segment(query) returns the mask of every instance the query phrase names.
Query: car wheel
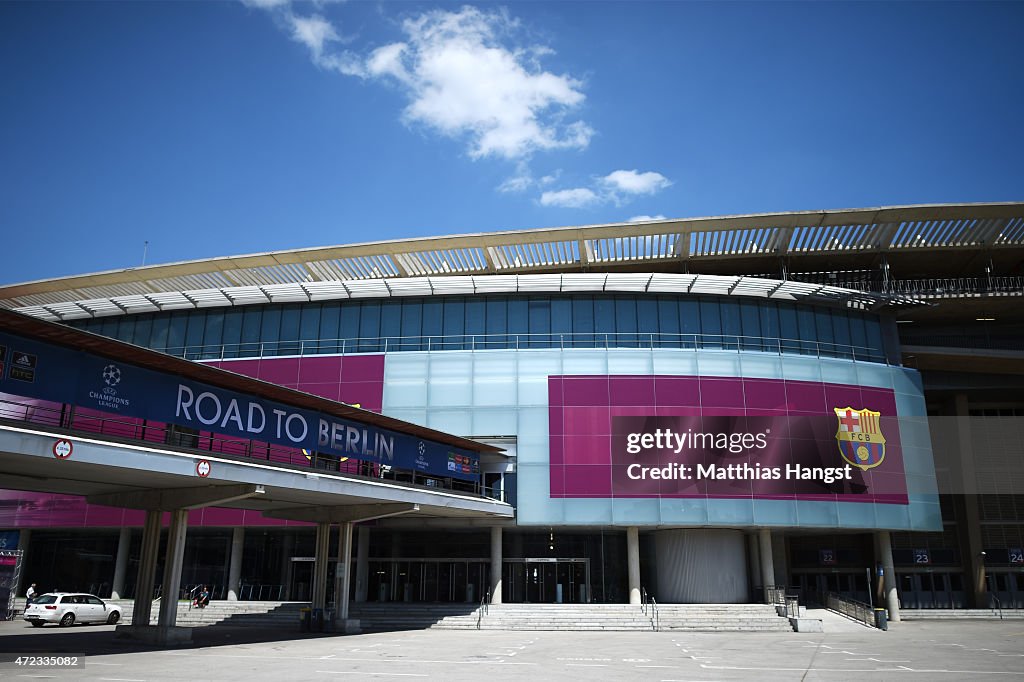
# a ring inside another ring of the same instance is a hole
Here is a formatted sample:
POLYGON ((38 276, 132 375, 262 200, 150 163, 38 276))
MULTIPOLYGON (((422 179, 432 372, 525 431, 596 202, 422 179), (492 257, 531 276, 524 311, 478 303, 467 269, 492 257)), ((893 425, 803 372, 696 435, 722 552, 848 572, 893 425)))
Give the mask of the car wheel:
POLYGON ((75 615, 69 612, 62 617, 59 624, 62 627, 70 627, 75 621, 75 615))
POLYGON ((45 622, 39 621, 30 621, 32 626, 37 628, 42 627, 43 627, 44 623, 45 622))
POLYGON ((120 614, 116 611, 110 613, 106 622, 109 625, 114 625, 118 622, 120 618, 120 614))

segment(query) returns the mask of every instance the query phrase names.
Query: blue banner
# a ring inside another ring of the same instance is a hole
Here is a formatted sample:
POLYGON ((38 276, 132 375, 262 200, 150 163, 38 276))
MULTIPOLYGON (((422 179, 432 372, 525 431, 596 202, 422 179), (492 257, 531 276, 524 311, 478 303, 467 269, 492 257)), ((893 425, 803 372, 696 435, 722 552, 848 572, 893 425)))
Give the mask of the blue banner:
POLYGON ((0 391, 8 393, 57 402, 264 442, 357 459, 438 476, 472 480, 479 478, 479 456, 474 452, 406 434, 188 380, 181 377, 5 333, 0 333, 0 391))

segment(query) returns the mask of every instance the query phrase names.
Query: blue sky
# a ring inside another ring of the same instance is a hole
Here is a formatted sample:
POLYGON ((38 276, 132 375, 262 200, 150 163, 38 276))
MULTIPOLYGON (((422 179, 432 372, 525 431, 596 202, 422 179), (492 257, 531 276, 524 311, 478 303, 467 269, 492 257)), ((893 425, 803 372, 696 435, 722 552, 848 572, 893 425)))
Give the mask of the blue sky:
POLYGON ((301 247, 474 232, 617 222, 643 216, 679 217, 919 203, 1024 200, 1024 3, 850 3, 518 2, 474 5, 408 2, 298 2, 251 0, 244 2, 0 2, 0 228, 3 234, 1 284, 139 265, 148 239, 147 264, 301 247))

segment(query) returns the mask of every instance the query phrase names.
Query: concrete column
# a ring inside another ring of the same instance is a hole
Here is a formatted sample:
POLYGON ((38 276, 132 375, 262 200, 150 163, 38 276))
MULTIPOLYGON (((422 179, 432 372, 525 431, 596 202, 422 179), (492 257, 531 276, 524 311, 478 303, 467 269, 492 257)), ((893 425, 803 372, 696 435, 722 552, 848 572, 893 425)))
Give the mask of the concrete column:
POLYGON ((142 544, 139 568, 136 582, 135 597, 133 608, 132 625, 148 626, 152 615, 153 587, 155 578, 161 526, 161 511, 147 511, 143 531, 142 544))
POLYGON ((340 522, 339 527, 339 542, 335 581, 335 617, 337 621, 343 622, 349 618, 349 601, 352 555, 352 545, 354 524, 350 522, 340 522))
POLYGON ((162 595, 158 620, 158 625, 162 628, 170 628, 175 626, 185 544, 188 518, 188 509, 179 509, 172 512, 164 565, 162 595))
POLYGON ((785 537, 783 533, 779 532, 772 533, 772 543, 774 574, 774 583, 777 587, 785 589, 788 585, 788 566, 785 537))
POLYGON ((244 528, 240 527, 234 527, 232 533, 231 550, 229 564, 227 598, 228 601, 237 601, 239 596, 240 582, 243 555, 244 551, 244 528))
POLYGON ((490 574, 491 604, 502 604, 502 570, 503 566, 502 547, 502 528, 499 526, 492 526, 490 530, 491 547, 490 574))
POLYGON ((956 415, 957 433, 957 444, 955 460, 959 467, 959 471, 952 467, 953 475, 959 474, 963 492, 959 499, 962 504, 963 518, 958 524, 958 533, 961 537, 961 553, 964 557, 964 564, 968 573, 966 577, 969 588, 968 596, 974 608, 985 608, 989 607, 981 538, 980 511, 978 499, 979 489, 975 470, 968 397, 964 394, 957 394, 953 400, 953 411, 956 415))
POLYGON ((763 582, 760 567, 760 556, 758 535, 750 532, 747 536, 748 561, 749 573, 751 577, 751 584, 755 598, 759 598, 763 591, 763 582))
POLYGON ((888 618, 890 622, 901 622, 897 589, 897 580, 891 548, 890 531, 879 531, 876 535, 876 544, 879 552, 884 574, 883 579, 883 590, 885 601, 885 606, 888 611, 888 618))
POLYGON ((313 609, 324 609, 326 602, 326 587, 329 544, 329 536, 330 524, 326 522, 318 522, 316 531, 315 556, 312 584, 311 604, 313 609))
MULTIPOLYGON (((761 528, 759 532, 761 575, 762 588, 766 588, 775 584, 775 575, 773 557, 771 531, 766 528, 761 528)), ((764 603, 769 603, 767 591, 763 598, 764 603)))
POLYGON ((641 601, 640 568, 639 561, 639 541, 638 528, 634 526, 627 527, 627 551, 628 573, 629 604, 633 605, 639 605, 641 601))
POLYGON ((281 560, 280 579, 280 584, 284 586, 283 592, 285 601, 292 601, 291 588, 291 583, 292 575, 291 571, 293 562, 291 561, 294 551, 295 533, 294 529, 285 530, 281 560))
POLYGON ((114 573, 112 583, 111 599, 120 599, 123 592, 129 556, 130 546, 130 528, 122 528, 120 532, 116 557, 114 573))
POLYGON ((368 566, 369 552, 370 530, 369 526, 359 526, 357 532, 356 584, 354 598, 356 602, 366 602, 368 595, 368 566))

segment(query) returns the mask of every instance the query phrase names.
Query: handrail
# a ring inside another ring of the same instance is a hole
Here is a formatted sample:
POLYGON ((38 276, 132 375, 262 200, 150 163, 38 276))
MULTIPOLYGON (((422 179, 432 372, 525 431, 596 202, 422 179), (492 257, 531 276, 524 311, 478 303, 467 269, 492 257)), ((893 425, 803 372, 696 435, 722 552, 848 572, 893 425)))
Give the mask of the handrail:
POLYGON ((990 605, 993 601, 995 604, 995 609, 992 610, 998 610, 998 614, 1001 621, 1003 618, 1003 614, 1001 605, 1001 601, 997 595, 993 592, 989 592, 990 600, 990 605))
POLYGON ((656 600, 653 596, 648 593, 645 587, 641 586, 640 590, 641 592, 641 611, 645 616, 650 615, 652 626, 653 631, 660 631, 660 617, 656 600))
POLYGON ((489 587, 482 596, 478 610, 478 618, 476 628, 481 630, 482 618, 485 614, 489 615, 489 607, 491 599, 491 590, 489 587))
POLYGON ((874 609, 866 603, 851 599, 834 592, 826 592, 825 605, 827 609, 841 614, 858 621, 869 627, 875 627, 874 609))

